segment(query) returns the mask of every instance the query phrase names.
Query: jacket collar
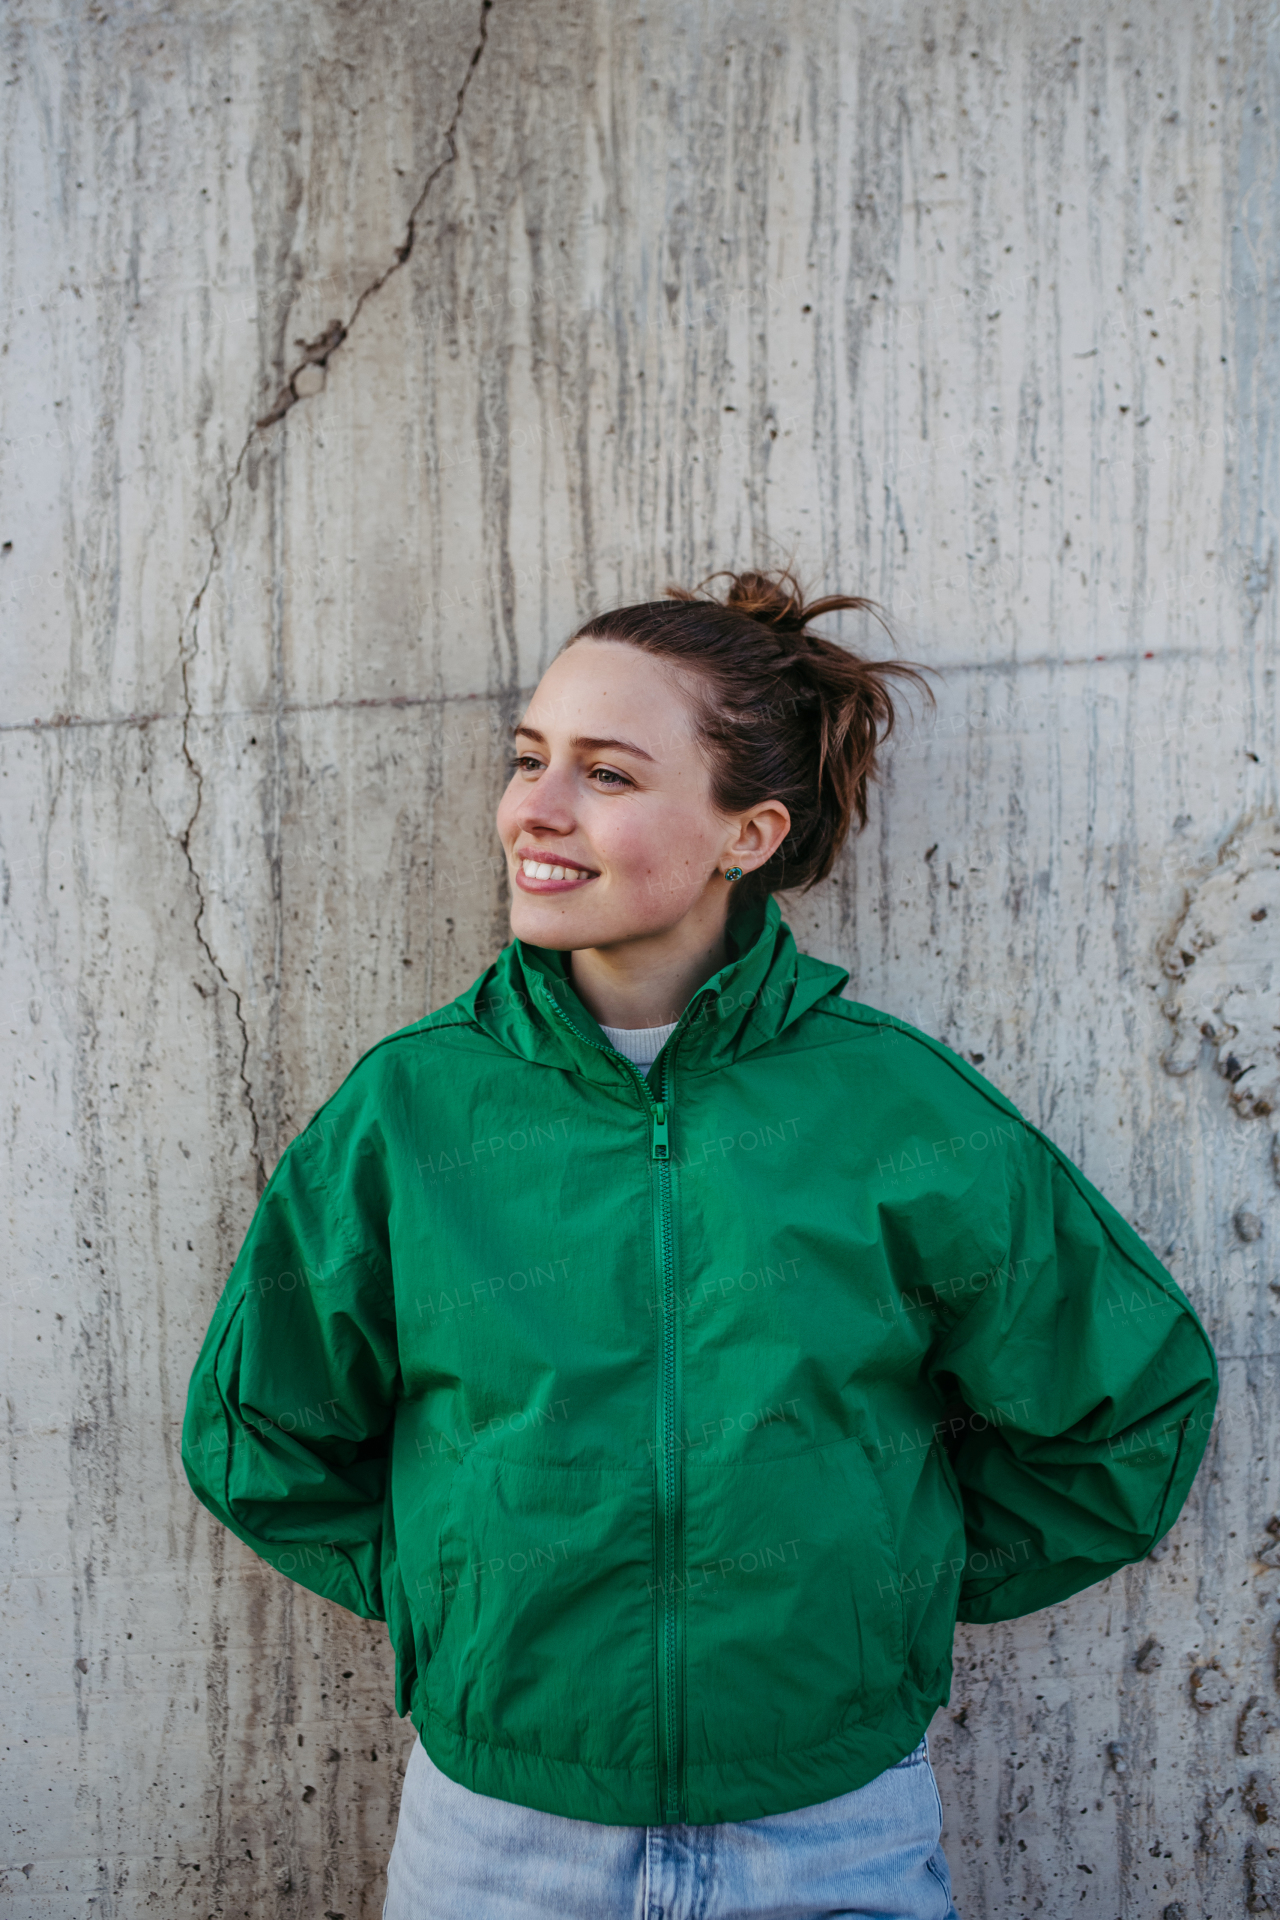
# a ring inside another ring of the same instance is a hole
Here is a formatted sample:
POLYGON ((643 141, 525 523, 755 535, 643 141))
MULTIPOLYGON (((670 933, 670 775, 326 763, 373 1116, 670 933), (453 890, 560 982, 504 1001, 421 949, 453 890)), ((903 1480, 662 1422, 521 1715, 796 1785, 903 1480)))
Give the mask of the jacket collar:
MULTIPOLYGON (((846 970, 800 953, 772 895, 762 902, 743 902, 731 916, 726 932, 730 958, 692 995, 670 1043, 681 1072, 712 1072, 774 1039, 825 996, 839 992, 849 975, 846 970)), ((522 1058, 575 1071, 602 1085, 630 1080, 630 1071, 613 1050, 572 986, 568 953, 513 940, 461 999, 461 1007, 491 1037, 522 1058)))

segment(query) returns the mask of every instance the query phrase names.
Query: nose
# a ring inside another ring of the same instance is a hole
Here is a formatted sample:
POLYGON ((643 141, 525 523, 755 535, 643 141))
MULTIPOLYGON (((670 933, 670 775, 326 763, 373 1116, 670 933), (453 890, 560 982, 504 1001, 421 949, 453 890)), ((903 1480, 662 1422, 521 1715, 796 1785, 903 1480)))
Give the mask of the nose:
POLYGON ((536 836, 541 833, 560 835, 571 833, 575 828, 576 820, 572 804, 572 780, 549 765, 537 779, 520 797, 514 809, 514 818, 519 831, 536 836))

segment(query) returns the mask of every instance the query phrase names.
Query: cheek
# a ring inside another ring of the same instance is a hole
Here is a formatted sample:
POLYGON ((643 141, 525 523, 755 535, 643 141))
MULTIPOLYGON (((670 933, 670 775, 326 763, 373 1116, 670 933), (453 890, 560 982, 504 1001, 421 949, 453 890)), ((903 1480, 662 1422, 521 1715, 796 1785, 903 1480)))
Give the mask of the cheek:
POLYGON ((709 837, 698 814, 675 806, 640 817, 634 815, 612 824, 612 832, 593 836, 618 876, 681 888, 685 884, 700 885, 711 858, 709 837))

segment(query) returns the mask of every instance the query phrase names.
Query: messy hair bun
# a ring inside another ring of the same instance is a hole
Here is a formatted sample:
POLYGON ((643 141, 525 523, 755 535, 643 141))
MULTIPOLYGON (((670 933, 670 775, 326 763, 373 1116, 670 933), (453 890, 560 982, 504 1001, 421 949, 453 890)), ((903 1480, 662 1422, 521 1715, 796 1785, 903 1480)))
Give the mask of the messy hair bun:
POLYGON ((784 802, 792 818, 789 834, 771 859, 742 882, 744 890, 764 893, 813 885, 829 873, 856 817, 859 828, 867 821, 867 784, 876 775, 878 751, 896 723, 893 680, 913 682, 933 700, 920 668, 895 660, 868 660, 810 629, 810 622, 840 610, 869 611, 889 631, 875 602, 860 596, 830 595, 809 602, 791 569, 715 573, 693 590, 669 585, 665 598, 597 614, 571 638, 625 641, 691 672, 701 681, 695 716, 713 763, 712 801, 725 813, 741 812, 771 797, 784 802), (709 592, 712 581, 728 579, 722 598, 709 592))

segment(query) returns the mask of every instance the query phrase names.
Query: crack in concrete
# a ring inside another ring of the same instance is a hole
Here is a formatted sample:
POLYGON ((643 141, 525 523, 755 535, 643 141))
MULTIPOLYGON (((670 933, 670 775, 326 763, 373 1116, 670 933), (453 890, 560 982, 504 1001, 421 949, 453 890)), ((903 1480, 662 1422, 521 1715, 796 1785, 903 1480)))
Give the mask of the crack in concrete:
MULTIPOLYGON (((203 774, 190 752, 188 742, 190 708, 189 703, 183 719, 182 738, 182 753, 196 784, 196 803, 185 828, 178 839, 196 891, 198 905, 193 925, 196 937, 210 964, 232 997, 241 1037, 241 1045, 238 1072, 252 1127, 251 1153, 256 1169, 259 1195, 265 1188, 267 1177, 261 1146, 260 1124, 248 1069, 250 1038, 247 1022, 244 1016, 242 996, 223 968, 203 927, 206 899, 200 874, 191 851, 190 839, 203 799, 203 774)), ((183 665, 184 699, 187 692, 187 659, 184 654, 183 665)))
POLYGON ((456 136, 468 89, 487 42, 487 17, 494 0, 482 0, 478 39, 456 97, 455 109, 445 133, 446 152, 427 176, 408 217, 405 238, 391 263, 360 293, 346 323, 337 318, 311 343, 297 338, 294 344, 302 349, 302 357, 266 413, 258 419, 246 442, 246 449, 254 433, 274 424, 302 399, 313 396, 297 391, 298 376, 309 367, 326 368, 330 357, 348 336, 365 305, 410 258, 416 241, 416 223, 436 178, 457 160, 456 136))
POLYGON ((201 876, 191 850, 191 838, 203 804, 204 775, 189 746, 195 707, 189 673, 197 652, 196 627, 200 610, 221 557, 220 537, 233 509, 236 485, 253 441, 310 393, 299 392, 298 377, 309 367, 326 368, 329 358, 348 338, 365 306, 410 258, 417 240, 417 221, 436 180, 458 157, 456 136, 469 87, 487 42, 488 15, 494 0, 481 0, 478 38, 456 96, 455 107, 445 132, 445 153, 429 172, 408 216, 405 237, 388 266, 362 289, 345 323, 336 318, 314 341, 295 340, 303 355, 269 409, 248 430, 226 484, 223 509, 211 527, 208 566, 189 607, 179 639, 179 661, 182 690, 181 751, 195 785, 195 803, 183 830, 176 836, 188 866, 198 903, 194 923, 195 937, 213 969, 232 997, 241 1036, 239 1077, 252 1125, 251 1149, 261 1194, 267 1179, 261 1144, 261 1128, 248 1069, 250 1037, 241 995, 222 966, 203 926, 207 903, 201 876))

